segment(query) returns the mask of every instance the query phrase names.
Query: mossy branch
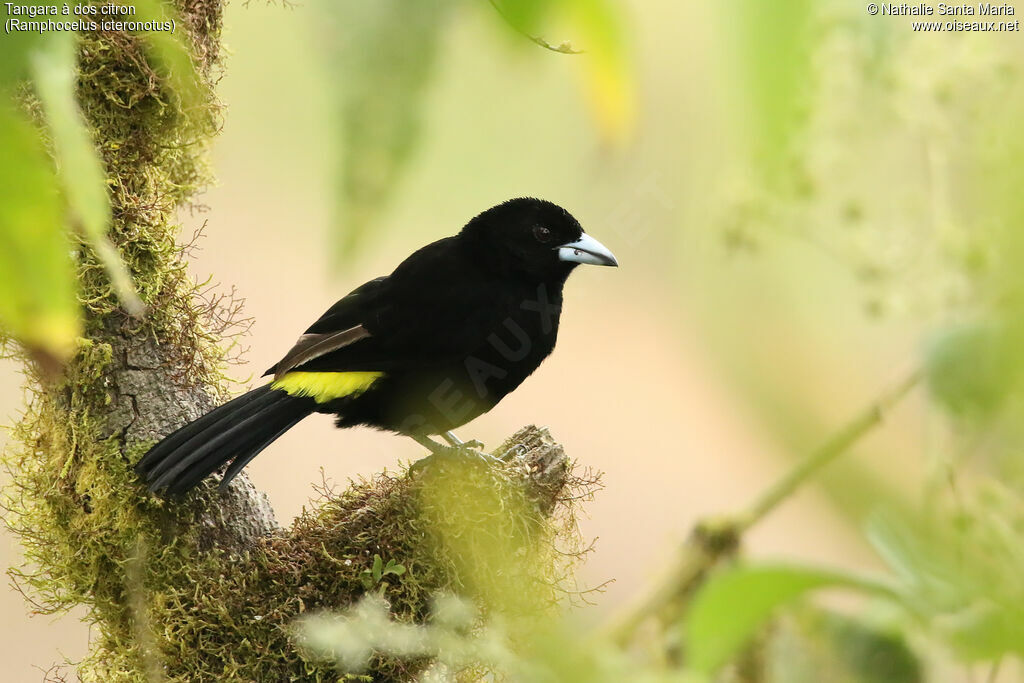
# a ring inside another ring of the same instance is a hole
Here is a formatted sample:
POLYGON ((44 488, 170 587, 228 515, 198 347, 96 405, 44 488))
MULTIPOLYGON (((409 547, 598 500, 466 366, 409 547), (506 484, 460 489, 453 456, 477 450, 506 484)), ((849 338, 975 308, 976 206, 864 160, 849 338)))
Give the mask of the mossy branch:
MULTIPOLYGON (((211 86, 217 79, 222 2, 218 0, 177 0, 183 28, 201 84, 202 101, 184 104, 169 85, 166 71, 151 62, 143 37, 115 32, 82 33, 79 46, 76 98, 104 160, 112 208, 111 243, 127 266, 148 313, 142 320, 124 312, 99 255, 86 243, 77 244, 79 285, 87 328, 74 357, 55 381, 24 356, 30 404, 3 459, 13 481, 3 497, 4 521, 23 543, 26 564, 10 573, 39 613, 55 613, 83 604, 95 632, 89 657, 77 667, 80 679, 97 681, 338 680, 333 665, 310 658, 291 640, 291 620, 314 608, 344 608, 368 591, 363 578, 376 556, 405 567, 371 587, 388 598, 395 619, 411 621, 425 619, 435 593, 447 591, 470 596, 497 610, 510 584, 492 585, 489 575, 517 576, 515 588, 555 599, 566 557, 576 555, 570 502, 579 496, 566 455, 543 429, 522 429, 503 448, 510 456, 503 467, 451 469, 442 463, 416 474, 379 475, 339 493, 327 492, 287 530, 279 527, 266 498, 241 475, 221 494, 210 481, 180 503, 154 497, 137 481, 131 466, 153 442, 206 411, 225 397, 223 319, 186 273, 185 253, 177 241, 176 215, 210 179, 205 160, 210 141, 219 129, 219 106, 211 86), (504 572, 484 571, 500 560, 504 572)), ((425 663, 378 660, 372 674, 390 680, 412 677, 425 663)))
POLYGON ((605 632, 610 639, 623 646, 628 645, 638 633, 640 625, 653 618, 666 624, 678 621, 692 597, 707 575, 724 560, 735 556, 741 545, 744 534, 769 514, 824 467, 845 453, 880 424, 891 409, 905 398, 910 391, 921 382, 922 372, 914 370, 870 404, 817 448, 799 461, 777 481, 766 489, 741 513, 725 517, 704 519, 697 522, 681 549, 680 555, 664 579, 657 583, 652 591, 627 608, 611 622, 605 632))

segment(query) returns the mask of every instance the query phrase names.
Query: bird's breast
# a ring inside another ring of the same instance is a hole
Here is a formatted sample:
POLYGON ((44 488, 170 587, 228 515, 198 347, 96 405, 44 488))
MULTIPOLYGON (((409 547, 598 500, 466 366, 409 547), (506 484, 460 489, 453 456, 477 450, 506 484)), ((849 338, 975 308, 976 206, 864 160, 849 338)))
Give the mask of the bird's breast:
POLYGON ((515 388, 538 367, 555 347, 561 310, 561 292, 528 291, 507 299, 499 308, 503 312, 490 322, 476 349, 463 360, 464 369, 474 393, 482 399, 495 403, 515 388))
POLYGON ((484 285, 474 290, 460 290, 452 300, 441 302, 435 299, 421 308, 424 320, 411 329, 431 329, 432 333, 409 338, 408 362, 387 372, 352 403, 324 405, 327 410, 339 409, 339 425, 369 423, 402 433, 436 434, 460 426, 491 409, 535 371, 554 348, 557 337, 562 302, 560 289, 534 286, 498 287, 484 285))

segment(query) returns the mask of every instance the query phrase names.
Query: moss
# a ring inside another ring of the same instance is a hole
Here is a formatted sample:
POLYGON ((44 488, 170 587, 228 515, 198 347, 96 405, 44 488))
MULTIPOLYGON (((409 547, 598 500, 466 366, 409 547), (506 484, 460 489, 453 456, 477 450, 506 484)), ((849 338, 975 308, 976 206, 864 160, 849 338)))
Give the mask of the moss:
MULTIPOLYGON (((163 502, 143 497, 131 482, 113 483, 88 463, 80 468, 72 491, 52 498, 40 545, 30 547, 42 572, 25 577, 51 610, 77 603, 89 604, 99 634, 92 654, 78 671, 85 681, 145 680, 146 658, 155 651, 162 675, 170 681, 223 680, 338 680, 332 664, 308 658, 292 639, 291 624, 299 615, 315 610, 344 608, 366 592, 363 576, 376 555, 399 562, 407 569, 401 576, 387 575, 373 588, 386 597, 396 620, 421 622, 428 617, 433 597, 446 591, 470 596, 486 609, 544 611, 558 599, 563 571, 575 554, 556 551, 556 538, 575 540, 571 516, 552 523, 541 505, 525 496, 529 474, 518 460, 503 468, 461 463, 433 463, 414 474, 380 475, 354 483, 342 493, 327 491, 295 521, 291 529, 265 539, 240 554, 198 550, 197 529, 183 519, 179 534, 168 541, 150 513, 163 502), (134 581, 129 567, 135 561, 142 571, 134 581), (139 635, 141 619, 150 632, 139 635)), ((409 680, 427 663, 376 659, 371 672, 375 680, 409 680)), ((51 477, 53 467, 40 467, 36 473, 51 477)))
MULTIPOLYGON (((53 613, 84 604, 94 633, 91 655, 77 667, 80 679, 97 681, 200 680, 338 680, 330 665, 308 658, 291 639, 291 622, 304 611, 348 606, 367 590, 362 577, 376 553, 407 568, 401 576, 389 575, 370 589, 384 592, 398 620, 425 620, 434 593, 449 590, 474 597, 485 609, 544 610, 555 600, 568 556, 555 550, 557 538, 573 540, 571 516, 552 521, 550 514, 566 480, 564 453, 548 461, 516 458, 504 468, 457 467, 441 461, 412 475, 381 475, 324 495, 286 531, 263 535, 273 524, 254 521, 250 535, 225 538, 209 536, 210 525, 231 528, 236 522, 216 519, 228 503, 208 483, 184 502, 168 502, 145 493, 130 467, 154 440, 207 409, 226 393, 219 322, 186 273, 185 255, 176 240, 175 214, 210 180, 205 155, 221 114, 211 86, 218 76, 219 0, 178 0, 204 92, 204 102, 186 111, 150 63, 140 37, 115 33, 82 34, 77 97, 106 165, 114 219, 111 234, 149 311, 143 320, 123 314, 99 262, 83 243, 78 250, 80 296, 87 332, 60 380, 45 379, 25 357, 29 405, 3 460, 14 481, 4 496, 5 522, 22 540, 26 565, 9 572, 39 613, 53 613)), ((378 659, 370 675, 378 679, 410 678, 426 664, 378 659)), ((518 448, 551 454, 536 430, 517 437, 518 448)))
MULTIPOLYGON (((383 577, 377 586, 398 621, 423 622, 429 615, 433 599, 440 593, 457 593, 474 598, 486 610, 544 610, 551 606, 562 588, 560 579, 565 566, 576 559, 576 554, 556 552, 555 536, 574 542, 576 532, 570 516, 552 521, 535 501, 527 500, 523 492, 534 488, 520 459, 502 469, 471 463, 433 463, 414 474, 380 475, 356 482, 340 494, 328 490, 295 521, 290 531, 267 539, 238 559, 215 555, 184 563, 166 590, 153 593, 153 621, 167 629, 166 645, 191 644, 186 658, 173 651, 163 652, 170 680, 197 680, 201 675, 214 680, 335 680, 338 675, 331 664, 308 659, 292 638, 291 625, 298 616, 317 610, 347 608, 367 591, 362 578, 377 556, 403 564, 405 573, 383 577)), ((409 680, 428 662, 409 662, 377 658, 370 673, 376 680, 409 680)))

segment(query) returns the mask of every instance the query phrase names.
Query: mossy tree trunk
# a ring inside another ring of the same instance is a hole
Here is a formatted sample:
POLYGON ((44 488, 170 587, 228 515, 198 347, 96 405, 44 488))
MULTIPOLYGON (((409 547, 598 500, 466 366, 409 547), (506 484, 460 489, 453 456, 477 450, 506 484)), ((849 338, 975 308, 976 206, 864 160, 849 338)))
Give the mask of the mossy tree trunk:
MULTIPOLYGON (((430 526, 431 504, 421 495, 426 477, 379 476, 324 498, 288 530, 278 527, 266 498, 242 474, 223 494, 208 484, 179 504, 150 496, 136 480, 131 467, 152 442, 224 399, 219 323, 187 274, 182 250, 176 240, 176 214, 208 180, 204 156, 219 125, 219 106, 211 87, 217 76, 222 5, 218 0, 178 0, 184 31, 204 87, 205 103, 186 112, 147 58, 141 37, 106 32, 81 35, 77 97, 106 163, 114 216, 111 233, 150 312, 141 321, 123 314, 99 263, 83 243, 78 250, 81 299, 88 324, 78 352, 59 379, 46 378, 25 358, 31 403, 5 458, 14 482, 6 498, 6 522, 23 540, 27 565, 11 573, 42 613, 85 604, 96 633, 92 652, 77 672, 84 680, 334 680, 338 676, 329 665, 307 660, 290 637, 290 623, 306 610, 345 607, 365 592, 364 574, 376 553, 408 568, 402 577, 389 576, 381 587, 397 619, 418 620, 427 616, 432 595, 441 589, 473 593, 465 568, 477 559, 458 555, 430 526)), ((531 505, 527 518, 508 521, 510 528, 534 528, 528 544, 555 533, 548 520, 565 487, 569 469, 563 451, 542 431, 527 428, 505 445, 513 455, 506 467, 477 471, 465 483, 491 497, 505 488, 527 492, 531 505)), ((420 667, 381 659, 375 662, 379 676, 404 678, 420 667)))

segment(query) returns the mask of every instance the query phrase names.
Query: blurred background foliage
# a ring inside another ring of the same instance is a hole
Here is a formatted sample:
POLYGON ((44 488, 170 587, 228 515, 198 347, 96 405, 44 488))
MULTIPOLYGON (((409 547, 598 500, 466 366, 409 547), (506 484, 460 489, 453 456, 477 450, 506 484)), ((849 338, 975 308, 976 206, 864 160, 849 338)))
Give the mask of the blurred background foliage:
MULTIPOLYGON (((421 137, 423 102, 434 74, 439 46, 456 13, 484 3, 446 0, 412 6, 395 0, 370 4, 316 3, 310 8, 325 68, 331 73, 330 102, 339 130, 335 212, 335 258, 353 258, 364 234, 373 229, 374 220, 401 185, 402 174, 421 137)), ((601 135, 610 142, 622 140, 630 131, 633 107, 619 7, 604 0, 489 0, 494 21, 496 49, 541 47, 570 54, 586 49, 587 59, 580 60, 578 77, 601 135)))
MULTIPOLYGON (((579 437, 572 454, 601 463, 626 500, 599 533, 629 535, 651 546, 667 542, 636 531, 651 523, 680 540, 701 514, 732 515, 793 464, 782 458, 744 479, 735 444, 772 445, 784 454, 808 454, 901 372, 924 381, 895 437, 854 443, 819 480, 827 501, 876 553, 870 561, 758 560, 758 527, 712 557, 682 550, 681 566, 699 557, 697 577, 682 594, 658 592, 679 568, 673 558, 632 548, 616 563, 598 547, 586 576, 644 578, 664 601, 649 615, 628 599, 647 590, 630 580, 608 593, 635 630, 608 636, 620 614, 545 616, 523 626, 442 595, 432 623, 417 628, 389 623, 385 603, 374 596, 345 614, 303 624, 311 645, 354 671, 373 650, 439 657, 429 676, 441 679, 464 667, 484 666, 518 680, 813 681, 1021 680, 1024 651, 1024 399, 1021 382, 1024 353, 1024 173, 1022 52, 1018 34, 918 34, 900 18, 876 17, 839 0, 728 1, 706 6, 590 0, 403 3, 317 2, 294 7, 235 7, 227 22, 227 43, 235 50, 223 91, 240 123, 217 158, 221 176, 239 199, 217 198, 241 227, 207 247, 234 254, 216 271, 257 291, 264 274, 250 275, 238 262, 298 268, 322 260, 351 278, 394 260, 373 261, 369 250, 400 254, 510 194, 531 192, 562 201, 623 258, 626 277, 586 302, 611 306, 633 329, 615 338, 603 317, 577 319, 607 353, 608 382, 578 396, 649 394, 666 402, 685 387, 655 388, 667 368, 644 374, 634 366, 653 357, 628 336, 661 334, 714 371, 703 396, 682 404, 698 431, 703 400, 742 413, 740 433, 756 424, 757 440, 694 441, 654 419, 657 408, 612 402, 597 438, 579 437), (304 219, 320 225, 287 253, 266 232, 254 235, 275 258, 250 256, 244 243, 255 212, 237 208, 262 190, 290 203, 271 217, 301 233, 304 219), (692 478, 653 475, 679 458, 709 463, 692 478), (608 434, 629 429, 654 433, 651 442, 608 434), (637 440, 642 444, 622 470, 613 469, 637 440), (738 399, 730 404, 713 398, 723 386, 738 399), (348 651, 355 633, 373 635, 348 651)), ((0 39, 0 324, 11 339, 51 366, 72 351, 80 327, 72 258, 83 247, 100 254, 126 309, 143 314, 125 270, 103 239, 109 215, 101 167, 73 103, 73 37, 14 33, 0 39)), ((150 43, 188 101, 188 59, 178 42, 158 34, 150 43)), ((801 538, 814 521, 785 516, 777 535, 801 538)), ((275 291, 266 310, 287 320, 287 295, 275 291)), ((540 417, 558 424, 549 402, 540 417)), ((513 562, 504 578, 517 586, 513 562)))

